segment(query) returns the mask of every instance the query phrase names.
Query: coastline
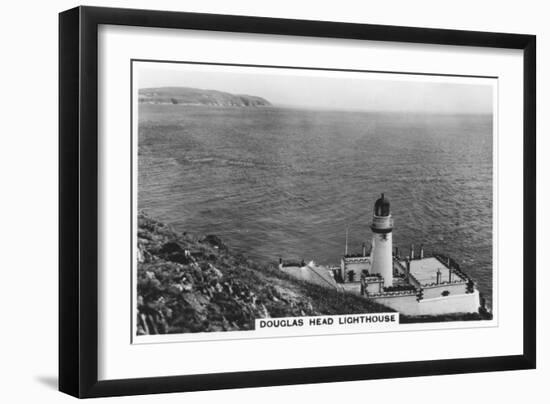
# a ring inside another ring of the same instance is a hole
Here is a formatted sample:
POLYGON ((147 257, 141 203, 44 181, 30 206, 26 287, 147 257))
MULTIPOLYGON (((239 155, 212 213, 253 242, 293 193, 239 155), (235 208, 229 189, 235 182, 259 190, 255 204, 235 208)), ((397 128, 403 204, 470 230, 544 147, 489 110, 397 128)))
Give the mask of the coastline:
MULTIPOLYGON (((138 215, 138 266, 137 277, 138 299, 138 335, 253 330, 255 319, 390 312, 394 310, 356 295, 334 291, 296 279, 282 272, 274 265, 262 265, 240 254, 233 253, 218 236, 212 235, 201 237, 174 231, 171 226, 150 217, 141 211, 138 215)), ((400 323, 413 323, 488 320, 492 318, 491 312, 465 314, 460 313, 436 316, 400 316, 400 323)))
POLYGON ((168 224, 154 220, 141 211, 138 216, 138 272, 137 277, 138 299, 138 335, 153 334, 253 330, 256 318, 269 318, 390 312, 394 310, 354 295, 329 291, 319 286, 296 280, 280 271, 273 265, 261 265, 239 254, 232 253, 217 236, 196 237, 186 233, 175 232, 168 224))

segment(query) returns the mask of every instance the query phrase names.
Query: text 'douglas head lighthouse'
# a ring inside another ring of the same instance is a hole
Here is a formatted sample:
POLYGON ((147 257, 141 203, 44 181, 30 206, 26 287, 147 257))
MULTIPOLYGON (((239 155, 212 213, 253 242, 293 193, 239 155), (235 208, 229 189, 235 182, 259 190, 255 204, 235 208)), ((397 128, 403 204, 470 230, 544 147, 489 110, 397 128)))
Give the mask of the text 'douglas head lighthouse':
POLYGON ((371 258, 372 262, 371 272, 380 274, 384 282, 384 287, 391 287, 393 283, 393 269, 392 246, 392 240, 393 220, 391 214, 389 200, 382 195, 375 203, 371 228, 373 233, 371 258))

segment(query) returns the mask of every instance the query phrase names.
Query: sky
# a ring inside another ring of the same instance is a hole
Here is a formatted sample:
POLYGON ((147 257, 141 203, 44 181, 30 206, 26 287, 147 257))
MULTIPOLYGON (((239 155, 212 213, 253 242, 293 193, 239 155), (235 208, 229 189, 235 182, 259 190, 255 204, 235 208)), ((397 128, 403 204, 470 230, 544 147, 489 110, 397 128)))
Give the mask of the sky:
POLYGON ((263 97, 274 105, 281 106, 316 109, 417 112, 442 113, 467 113, 486 114, 492 112, 494 79, 477 79, 460 77, 422 76, 417 75, 359 72, 325 71, 301 69, 200 65, 177 63, 169 63, 135 62, 134 70, 139 88, 179 86, 222 91, 234 94, 245 94, 263 97))

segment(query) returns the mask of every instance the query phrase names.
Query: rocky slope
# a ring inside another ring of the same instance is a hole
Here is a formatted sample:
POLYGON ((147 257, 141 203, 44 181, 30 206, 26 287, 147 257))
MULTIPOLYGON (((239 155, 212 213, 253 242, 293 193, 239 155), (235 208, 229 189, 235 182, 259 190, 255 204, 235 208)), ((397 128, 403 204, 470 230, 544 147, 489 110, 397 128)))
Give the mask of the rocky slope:
POLYGON ((194 105, 220 106, 225 107, 256 107, 271 106, 270 102, 260 97, 247 95, 236 95, 224 92, 213 90, 207 90, 185 87, 163 87, 159 88, 139 89, 139 102, 153 104, 171 104, 194 105))
POLYGON ((140 213, 138 219, 138 275, 137 279, 138 297, 138 334, 179 333, 216 331, 249 330, 254 328, 254 319, 259 318, 345 314, 393 311, 385 307, 352 295, 346 295, 295 280, 273 267, 264 267, 231 252, 218 237, 211 235, 199 239, 184 233, 176 233, 167 225, 140 213))

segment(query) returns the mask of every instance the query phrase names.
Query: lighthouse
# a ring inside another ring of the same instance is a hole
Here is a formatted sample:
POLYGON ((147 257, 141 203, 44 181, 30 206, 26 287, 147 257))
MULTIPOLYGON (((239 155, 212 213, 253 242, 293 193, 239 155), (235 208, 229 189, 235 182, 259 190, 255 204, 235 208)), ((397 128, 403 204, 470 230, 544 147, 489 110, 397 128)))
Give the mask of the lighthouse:
POLYGON ((379 274, 383 277, 384 283, 384 287, 392 286, 393 282, 392 238, 393 221, 390 209, 390 202, 382 193, 380 198, 375 202, 372 223, 371 227, 373 234, 372 250, 371 255, 372 264, 370 273, 379 274))

